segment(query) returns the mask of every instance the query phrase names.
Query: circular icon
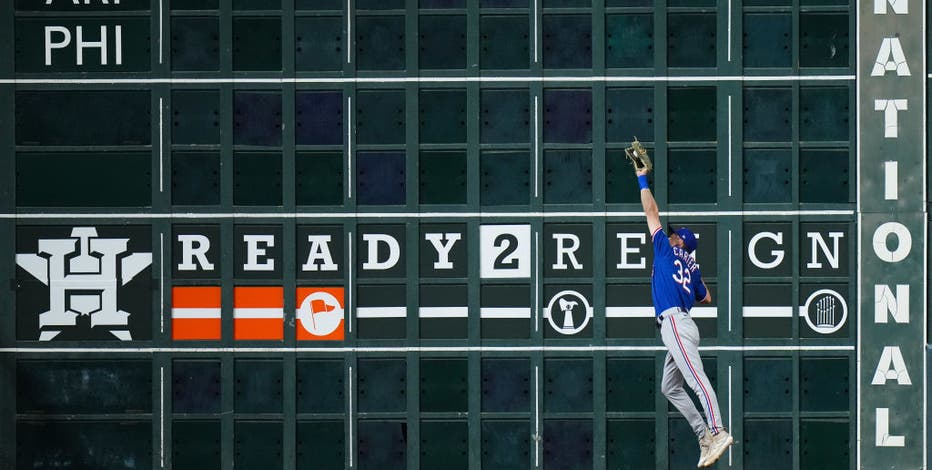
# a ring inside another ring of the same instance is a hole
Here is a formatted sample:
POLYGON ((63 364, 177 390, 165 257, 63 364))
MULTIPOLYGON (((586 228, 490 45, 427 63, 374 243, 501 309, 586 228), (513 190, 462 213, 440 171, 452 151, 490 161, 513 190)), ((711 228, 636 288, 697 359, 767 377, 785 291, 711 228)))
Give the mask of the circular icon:
POLYGON ((836 332, 845 324, 847 317, 847 306, 843 297, 835 291, 830 289, 823 289, 813 292, 807 299, 801 313, 809 327, 814 331, 821 334, 831 334, 836 332))
POLYGON ((576 291, 570 290, 565 290, 558 293, 551 298, 543 314, 548 320, 553 329, 562 334, 567 335, 573 335, 583 330, 587 325, 593 315, 593 310, 584 296, 576 291))
POLYGON ((344 310, 337 298, 328 292, 320 291, 316 291, 306 296, 297 310, 296 316, 305 330, 311 334, 317 336, 325 336, 333 332, 339 327, 344 316, 344 310))

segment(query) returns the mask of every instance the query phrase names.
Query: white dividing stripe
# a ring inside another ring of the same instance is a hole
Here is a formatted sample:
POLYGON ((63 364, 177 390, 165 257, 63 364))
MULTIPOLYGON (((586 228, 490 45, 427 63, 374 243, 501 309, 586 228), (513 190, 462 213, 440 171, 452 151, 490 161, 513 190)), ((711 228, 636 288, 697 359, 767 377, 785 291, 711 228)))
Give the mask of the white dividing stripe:
MULTIPOLYGON (((732 198, 732 170, 733 154, 732 137, 733 133, 732 114, 733 103, 732 100, 732 95, 728 95, 728 115, 727 119, 728 123, 727 130, 728 128, 727 144, 728 166, 728 196, 732 198)), ((730 42, 730 20, 729 22, 729 44, 730 42)), ((729 12, 731 3, 729 0, 729 12)), ((729 58, 730 56, 730 44, 729 46, 729 58)))
MULTIPOLYGON (((318 353, 384 353, 388 354, 409 353, 488 352, 633 352, 658 352, 667 350, 664 345, 654 346, 480 346, 378 347, 374 346, 368 347, 144 347, 73 348, 63 347, 22 347, 0 348, 0 353, 29 354, 57 354, 80 353, 119 354, 190 353, 216 354, 221 353, 238 353, 251 354, 267 352, 272 353, 297 352, 318 353)), ((855 345, 832 346, 828 345, 786 345, 784 346, 700 346, 699 351, 764 352, 810 352, 821 351, 830 352, 855 351, 855 345)))
POLYGON ((348 95, 347 100, 347 198, 352 199, 352 185, 353 181, 352 176, 352 163, 353 159, 352 146, 352 127, 353 123, 352 118, 352 97, 348 95))
POLYGON ((717 307, 693 307, 690 311, 690 316, 694 318, 701 318, 705 319, 712 318, 717 318, 717 307))
POLYGON ((733 253, 732 248, 732 230, 728 229, 728 312, 728 331, 732 332, 732 320, 733 316, 732 309, 732 299, 733 289, 732 276, 733 272, 732 261, 732 257, 733 253))
POLYGON ((468 307, 419 307, 418 314, 420 318, 464 318, 468 317, 468 307))
POLYGON ((221 307, 215 308, 173 308, 171 312, 173 319, 221 319, 221 307))
POLYGON ((160 469, 165 467, 165 420, 164 402, 165 392, 165 379, 164 366, 160 366, 160 381, 159 404, 159 423, 160 443, 159 447, 160 469))
MULTIPOLYGON (((103 213, 0 213, 0 219, 39 219, 141 219, 145 220, 164 219, 221 219, 230 218, 249 219, 253 218, 272 219, 345 219, 408 218, 419 219, 442 218, 518 218, 526 219, 535 218, 557 219, 568 218, 626 218, 637 219, 645 217, 643 212, 583 212, 462 212, 354 212, 336 213, 271 213, 228 212, 224 213, 162 212, 158 213, 121 212, 103 213)), ((779 216, 852 216, 856 212, 852 210, 738 210, 734 211, 660 211, 660 217, 699 217, 703 218, 716 217, 779 216)))
POLYGON ((855 81, 855 75, 793 75, 771 76, 733 76, 544 76, 519 76, 439 77, 422 76, 418 77, 343 77, 321 78, 170 78, 56 79, 29 79, 25 78, 9 79, 0 79, 0 84, 26 85, 49 84, 89 85, 94 84, 110 85, 121 84, 310 84, 353 84, 408 83, 559 83, 567 82, 584 83, 649 83, 668 82, 672 83, 689 82, 776 82, 855 81))
POLYGON ((792 318, 793 314, 793 308, 788 306, 744 306, 742 310, 742 316, 746 318, 792 318))
POLYGON ((538 28, 539 30, 538 21, 538 2, 541 0, 533 0, 533 9, 532 13, 533 19, 533 44, 534 62, 537 63, 539 62, 539 51, 538 28))
POLYGON ((534 197, 539 198, 539 163, 541 158, 540 153, 540 146, 539 139, 540 129, 539 106, 539 96, 535 95, 534 100, 534 197))
POLYGON ((348 421, 349 423, 348 427, 349 431, 348 435, 350 437, 347 439, 349 447, 348 455, 349 463, 349 467, 353 468, 353 457, 354 449, 353 444, 354 440, 353 435, 353 424, 354 420, 353 411, 353 401, 354 397, 353 392, 353 367, 349 365, 347 381, 348 387, 348 421))
POLYGON ((159 31, 158 36, 159 54, 159 64, 163 64, 164 51, 163 42, 163 25, 164 21, 163 6, 164 0, 159 0, 159 31))
POLYGON ((164 285, 165 275, 165 267, 164 244, 164 233, 160 233, 160 252, 159 256, 160 260, 159 277, 160 322, 160 333, 164 333, 164 317, 165 319, 164 311, 165 301, 164 303, 165 295, 164 285))
MULTIPOLYGON (((651 318, 656 316, 654 307, 648 306, 640 306, 638 307, 606 307, 606 317, 611 318, 651 318)), ((717 318, 717 307, 693 307, 690 311, 690 316, 694 318, 717 318)))
POLYGON ((535 365, 535 432, 533 437, 535 449, 535 467, 540 467, 540 463, 539 461, 541 441, 540 416, 540 388, 539 366, 535 365))
MULTIPOLYGON (((732 398, 733 394, 732 391, 733 387, 732 374, 732 367, 730 364, 728 367, 728 415, 728 419, 727 426, 733 426, 732 405, 732 398)), ((732 457, 732 453, 729 447, 729 467, 733 466, 732 457)))
POLYGON ((728 0, 727 9, 727 61, 730 62, 732 61, 732 0, 728 0))
POLYGON ((347 32, 346 41, 346 61, 348 64, 351 63, 351 49, 353 44, 352 37, 352 21, 350 13, 351 1, 347 0, 346 7, 346 18, 347 24, 346 28, 347 32))
MULTIPOLYGON (((353 288, 353 269, 348 269, 347 277, 348 278, 346 312, 352 312, 353 288)), ((352 231, 349 231, 347 236, 348 254, 348 259, 352 260, 353 259, 353 244, 352 246, 353 236, 352 231)), ((348 319, 348 331, 352 334, 353 317, 350 315, 348 319)))
POLYGON ((898 200, 898 161, 884 161, 884 196, 885 200, 898 200))
POLYGON ((164 107, 163 102, 164 98, 160 97, 159 100, 159 140, 158 144, 159 152, 159 192, 164 192, 164 144, 163 146, 164 138, 164 107))
POLYGON ((640 307, 606 307, 606 318, 652 318, 656 316, 654 307, 647 306, 647 307, 642 306, 640 307))
POLYGON ((402 306, 400 307, 357 307, 356 312, 356 317, 361 319, 368 318, 405 318, 407 315, 407 308, 402 306))
POLYGON ((233 315, 234 319, 282 319, 284 315, 282 308, 233 308, 233 315))
POLYGON ((508 307, 482 307, 480 310, 480 318, 495 319, 531 319, 531 308, 518 307, 514 308, 508 307))
POLYGON ((534 291, 534 320, 533 320, 535 332, 539 331, 539 320, 537 316, 540 310, 539 303, 540 281, 540 241, 539 243, 540 232, 535 231, 535 237, 534 248, 535 252, 533 261, 534 265, 534 284, 535 282, 534 291))

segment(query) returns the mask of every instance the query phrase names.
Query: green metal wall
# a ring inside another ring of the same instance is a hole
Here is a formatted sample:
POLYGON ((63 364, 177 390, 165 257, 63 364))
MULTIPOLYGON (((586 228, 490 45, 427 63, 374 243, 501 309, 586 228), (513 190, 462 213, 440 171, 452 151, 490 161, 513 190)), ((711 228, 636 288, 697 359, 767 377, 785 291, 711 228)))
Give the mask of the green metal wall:
POLYGON ((0 214, 1 275, 9 289, 0 299, 0 468, 471 468, 694 468, 699 449, 684 419, 668 405, 658 386, 665 353, 650 312, 650 246, 634 178, 622 152, 636 134, 656 161, 652 184, 665 223, 690 225, 700 236, 697 257, 715 301, 696 313, 705 364, 737 444, 715 468, 822 469, 918 467, 925 458, 925 418, 926 290, 925 67, 922 6, 865 27, 875 2, 835 0, 179 0, 11 1, 0 10, 0 214), (880 38, 901 36, 912 73, 908 87, 884 75, 883 94, 903 91, 910 102, 898 148, 885 139, 868 78, 880 38), (914 250, 907 269, 867 259, 873 231, 862 219, 909 220, 914 250), (883 345, 902 345, 912 383, 898 403, 867 393, 883 345), (876 285, 911 283, 911 326, 884 330, 873 323, 876 285), (883 205, 881 163, 900 154, 902 205, 883 205), (890 435, 907 434, 904 447, 873 447, 877 407, 890 408, 890 435), (569 296, 584 304, 567 321, 552 304, 569 296))

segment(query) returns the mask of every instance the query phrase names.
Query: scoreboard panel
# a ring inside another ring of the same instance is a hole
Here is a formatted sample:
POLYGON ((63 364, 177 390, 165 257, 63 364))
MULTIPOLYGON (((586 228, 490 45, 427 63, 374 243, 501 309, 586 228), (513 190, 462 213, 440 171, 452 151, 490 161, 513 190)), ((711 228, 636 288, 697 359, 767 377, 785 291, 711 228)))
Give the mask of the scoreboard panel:
POLYGON ((693 468, 698 452, 688 425, 658 391, 664 356, 650 298, 652 251, 634 177, 622 151, 637 135, 657 164, 650 178, 665 223, 691 226, 700 241, 696 254, 714 301, 691 311, 703 340, 699 351, 737 443, 716 468, 896 468, 926 463, 927 305, 928 298, 925 9, 921 2, 820 0, 419 0, 18 0, 1 5, 0 52, 0 244, 9 254, 0 269, 11 290, 0 299, 0 434, 0 468, 528 468, 693 468))

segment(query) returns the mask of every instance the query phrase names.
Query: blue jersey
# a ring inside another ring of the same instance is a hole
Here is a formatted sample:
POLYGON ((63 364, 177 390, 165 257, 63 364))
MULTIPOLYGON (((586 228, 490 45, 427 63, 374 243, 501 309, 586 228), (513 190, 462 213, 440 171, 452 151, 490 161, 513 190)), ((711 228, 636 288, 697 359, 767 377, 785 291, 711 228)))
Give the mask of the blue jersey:
POLYGON ((670 245, 668 237, 660 227, 651 235, 654 248, 654 258, 651 282, 653 303, 655 308, 655 316, 670 308, 677 307, 688 312, 693 306, 695 301, 704 299, 708 291, 702 282, 699 267, 695 260, 686 250, 670 245))

